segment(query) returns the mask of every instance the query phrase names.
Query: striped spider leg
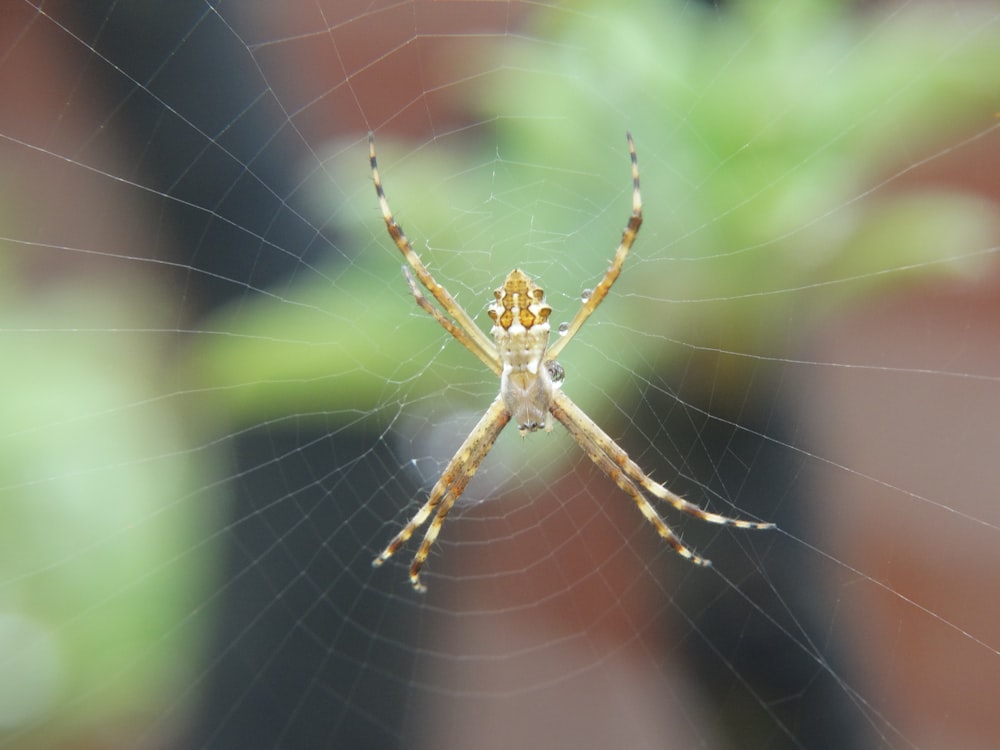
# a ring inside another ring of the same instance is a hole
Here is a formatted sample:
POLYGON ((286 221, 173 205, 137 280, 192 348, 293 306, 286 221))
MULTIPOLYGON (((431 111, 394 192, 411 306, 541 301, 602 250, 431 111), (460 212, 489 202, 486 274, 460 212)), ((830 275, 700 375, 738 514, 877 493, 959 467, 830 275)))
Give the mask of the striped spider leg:
POLYGON ((564 335, 548 346, 550 309, 542 288, 518 268, 511 271, 495 294, 487 313, 493 322, 491 342, 451 294, 432 277, 394 217, 386 199, 377 165, 373 134, 369 134, 370 164, 378 201, 388 232, 406 260, 403 272, 416 303, 500 378, 500 393, 452 458, 420 508, 372 563, 378 567, 395 554, 430 517, 430 524, 410 566, 410 581, 417 591, 426 591, 419 574, 448 514, 505 427, 512 419, 522 436, 538 430, 552 431, 553 418, 561 423, 586 454, 623 491, 632 498, 644 516, 679 554, 699 566, 710 566, 710 561, 691 552, 660 516, 646 495, 667 502, 678 510, 704 521, 746 529, 774 529, 773 523, 739 520, 706 511, 652 480, 627 454, 561 390, 564 373, 556 357, 601 303, 618 277, 643 220, 636 152, 631 134, 627 134, 632 176, 632 212, 608 270, 570 322, 564 335), (437 309, 421 291, 417 280, 444 309, 437 309))

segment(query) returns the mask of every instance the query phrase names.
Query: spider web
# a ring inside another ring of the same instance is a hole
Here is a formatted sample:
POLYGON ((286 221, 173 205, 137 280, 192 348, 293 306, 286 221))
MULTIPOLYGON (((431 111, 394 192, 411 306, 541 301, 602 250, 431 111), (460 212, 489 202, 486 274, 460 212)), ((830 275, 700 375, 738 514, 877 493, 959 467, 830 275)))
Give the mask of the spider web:
POLYGON ((192 1, 69 4, 14 1, 0 10, 0 447, 0 747, 409 747, 988 748, 1000 732, 991 698, 1000 691, 1000 516, 996 499, 1000 381, 997 190, 1000 13, 978 3, 674 2, 294 2, 279 5, 192 1), (405 573, 416 539, 378 570, 369 563, 413 512, 497 391, 496 379, 413 303, 379 213, 367 166, 367 131, 376 132, 384 186, 395 213, 434 274, 484 328, 491 291, 516 266, 544 286, 556 322, 569 319, 605 269, 631 207, 626 128, 636 136, 646 221, 614 289, 561 356, 567 392, 658 481, 717 513, 777 522, 778 531, 720 529, 659 508, 689 546, 715 563, 701 570, 680 559, 562 429, 524 439, 507 429, 448 520, 425 568, 426 595, 414 593, 405 573))

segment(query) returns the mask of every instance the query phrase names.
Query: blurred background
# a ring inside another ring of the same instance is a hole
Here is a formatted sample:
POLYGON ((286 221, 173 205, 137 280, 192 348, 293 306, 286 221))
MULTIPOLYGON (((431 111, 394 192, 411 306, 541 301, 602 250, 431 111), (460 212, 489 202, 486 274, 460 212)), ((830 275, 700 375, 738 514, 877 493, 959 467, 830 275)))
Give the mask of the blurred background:
POLYGON ((1000 507, 997 502, 1000 407, 1000 218, 1000 12, 974 2, 595 2, 294 2, 271 6, 125 0, 77 5, 13 2, 0 9, 0 676, 0 748, 440 747, 991 748, 1000 731, 990 698, 1000 690, 1000 507), (369 562, 407 519, 497 390, 494 377, 413 304, 376 204, 367 162, 367 131, 376 133, 385 192, 418 252, 482 327, 491 290, 516 265, 540 280, 560 321, 602 276, 631 207, 626 128, 636 137, 646 222, 616 287, 562 356, 568 392, 660 482, 719 513, 776 521, 778 532, 725 531, 665 514, 692 547, 716 563, 708 572, 680 560, 562 430, 525 440, 505 434, 444 529, 427 571, 428 595, 414 594, 405 575, 411 547, 376 571, 369 562))

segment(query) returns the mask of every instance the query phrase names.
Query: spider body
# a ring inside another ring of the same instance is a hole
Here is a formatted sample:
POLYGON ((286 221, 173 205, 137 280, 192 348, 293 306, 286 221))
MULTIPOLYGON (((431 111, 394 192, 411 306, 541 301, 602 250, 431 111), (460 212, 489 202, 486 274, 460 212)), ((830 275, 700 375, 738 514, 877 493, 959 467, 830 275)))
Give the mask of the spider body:
POLYGON ((374 560, 375 567, 384 563, 434 514, 426 533, 410 567, 411 584, 419 591, 425 591, 419 575, 447 515, 509 421, 513 420, 522 436, 540 429, 551 431, 554 419, 560 422, 588 456, 618 487, 633 499, 640 511, 679 555, 702 567, 711 563, 688 549, 658 514, 646 495, 666 502, 682 512, 708 522, 747 529, 770 529, 775 524, 735 519, 706 511, 652 480, 627 454, 561 390, 564 372, 556 357, 600 304, 619 275, 642 222, 642 208, 636 152, 631 135, 627 134, 632 176, 632 212, 608 271, 592 291, 583 293, 583 304, 566 327, 560 326, 561 337, 549 346, 551 308, 546 302, 543 289, 518 268, 509 273, 487 311, 493 322, 491 342, 449 292, 434 279, 393 217, 384 193, 376 161, 373 134, 369 134, 370 165, 381 212, 389 233, 406 261, 403 272, 416 303, 500 378, 500 392, 457 451, 415 515, 374 560), (444 309, 444 313, 426 299, 409 270, 444 309))
POLYGON ((550 330, 548 320, 552 308, 546 303, 543 290, 526 274, 515 268, 506 278, 503 285, 494 292, 495 301, 487 311, 494 324, 492 332, 501 366, 500 395, 521 435, 543 428, 549 432, 552 428, 552 416, 549 410, 554 390, 558 385, 543 361, 547 349, 550 330))

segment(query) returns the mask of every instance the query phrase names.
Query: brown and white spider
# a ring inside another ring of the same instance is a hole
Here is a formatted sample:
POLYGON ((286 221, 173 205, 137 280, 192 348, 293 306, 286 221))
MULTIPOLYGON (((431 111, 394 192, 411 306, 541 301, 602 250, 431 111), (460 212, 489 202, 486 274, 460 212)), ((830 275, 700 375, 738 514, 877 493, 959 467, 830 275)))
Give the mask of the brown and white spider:
POLYGON ((434 517, 411 564, 409 575, 415 590, 426 591, 419 575, 447 515, 511 418, 522 436, 540 429, 551 431, 554 418, 562 423, 591 460, 633 499, 644 516, 679 554, 699 566, 710 566, 710 561, 691 552, 658 514, 641 491, 672 504, 676 509, 705 521, 747 529, 773 529, 775 524, 740 520, 705 511, 652 480, 626 453, 560 389, 565 372, 555 359, 605 297, 618 276, 642 222, 638 164, 632 136, 627 132, 633 187, 632 213, 607 273, 592 291, 584 294, 582 306, 557 340, 548 347, 550 306, 546 303, 543 290, 523 271, 514 268, 494 293, 495 301, 488 307, 494 341, 490 341, 450 293, 433 278, 394 218, 384 193, 376 161, 374 137, 369 133, 370 166, 381 211, 389 233, 417 278, 451 317, 446 316, 424 297, 406 266, 402 268, 416 303, 500 378, 500 392, 448 464, 423 505, 373 562, 377 568, 392 556, 434 512, 434 517))

